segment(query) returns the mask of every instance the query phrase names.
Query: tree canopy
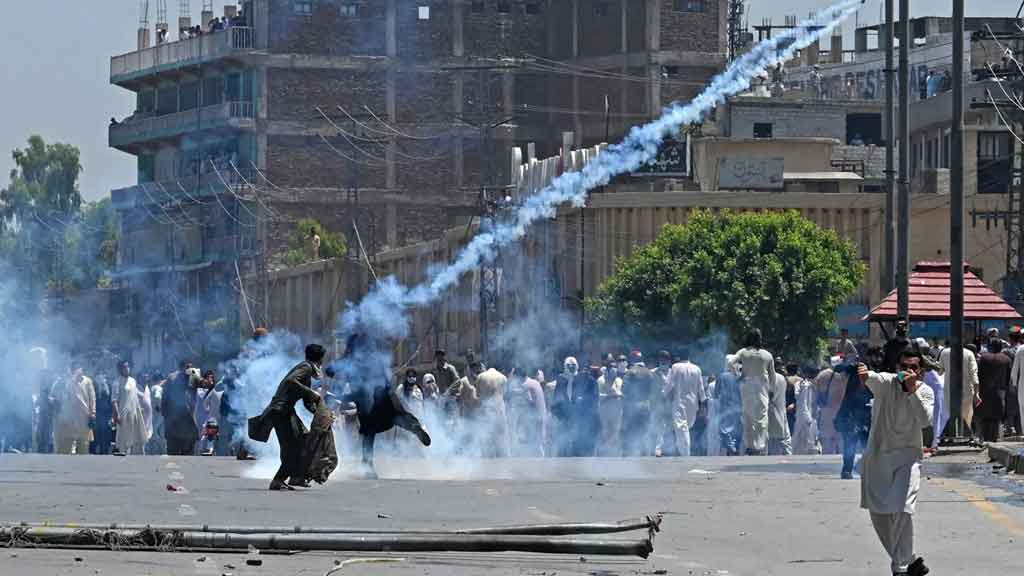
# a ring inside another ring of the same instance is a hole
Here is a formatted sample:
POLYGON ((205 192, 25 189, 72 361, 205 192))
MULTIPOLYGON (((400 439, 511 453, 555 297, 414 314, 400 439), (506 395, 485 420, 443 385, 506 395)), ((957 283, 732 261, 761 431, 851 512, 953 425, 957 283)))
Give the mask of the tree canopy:
POLYGON ((616 272, 599 288, 597 296, 586 301, 588 321, 597 331, 614 332, 639 341, 677 342, 699 338, 721 331, 727 334, 735 346, 751 328, 761 328, 768 349, 792 358, 815 356, 822 338, 834 324, 838 308, 856 292, 866 271, 853 245, 793 211, 780 213, 717 213, 697 211, 685 225, 666 225, 653 243, 636 250, 631 257, 619 260, 616 272))
POLYGON ((43 297, 47 289, 60 291, 94 288, 106 281, 108 272, 116 262, 118 229, 115 212, 108 199, 85 204, 79 190, 78 179, 82 171, 78 147, 61 143, 47 144, 40 136, 29 137, 26 148, 14 150, 12 154, 16 167, 10 172, 8 185, 0 190, 0 256, 20 291, 35 297, 43 297))

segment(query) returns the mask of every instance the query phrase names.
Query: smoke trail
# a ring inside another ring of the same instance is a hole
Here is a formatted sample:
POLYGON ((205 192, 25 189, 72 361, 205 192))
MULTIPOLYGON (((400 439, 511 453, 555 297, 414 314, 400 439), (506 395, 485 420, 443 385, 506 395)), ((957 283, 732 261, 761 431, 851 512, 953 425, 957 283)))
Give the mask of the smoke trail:
POLYGON ((862 0, 844 0, 782 35, 760 43, 713 80, 708 88, 686 105, 676 104, 666 109, 661 118, 642 126, 634 127, 622 142, 610 146, 580 171, 564 173, 538 194, 526 199, 509 220, 475 236, 451 264, 437 270, 429 280, 412 288, 400 285, 393 276, 385 279, 357 305, 350 307, 342 317, 341 327, 344 334, 364 334, 375 341, 407 337, 409 330, 408 309, 434 303, 466 273, 495 257, 498 248, 514 242, 525 235, 529 227, 537 220, 554 216, 558 206, 569 202, 575 207, 584 207, 589 190, 606 184, 614 177, 634 170, 656 157, 659 145, 665 137, 677 132, 684 125, 698 121, 727 98, 749 88, 751 79, 773 66, 791 59, 796 53, 832 31, 845 19, 857 11, 862 0))

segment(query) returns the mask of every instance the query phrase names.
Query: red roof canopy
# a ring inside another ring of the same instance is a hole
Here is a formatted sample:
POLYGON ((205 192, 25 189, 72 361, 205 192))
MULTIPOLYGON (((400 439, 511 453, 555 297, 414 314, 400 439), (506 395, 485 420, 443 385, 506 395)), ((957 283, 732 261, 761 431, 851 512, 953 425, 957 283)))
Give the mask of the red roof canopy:
MULTIPOLYGON (((950 317, 950 288, 951 284, 950 263, 923 261, 916 265, 909 279, 909 313, 911 321, 948 321, 950 317)), ((1023 318, 1017 311, 967 269, 965 264, 964 285, 964 320, 1015 320, 1023 318)), ((896 320, 898 316, 897 290, 893 291, 863 319, 867 320, 896 320)))

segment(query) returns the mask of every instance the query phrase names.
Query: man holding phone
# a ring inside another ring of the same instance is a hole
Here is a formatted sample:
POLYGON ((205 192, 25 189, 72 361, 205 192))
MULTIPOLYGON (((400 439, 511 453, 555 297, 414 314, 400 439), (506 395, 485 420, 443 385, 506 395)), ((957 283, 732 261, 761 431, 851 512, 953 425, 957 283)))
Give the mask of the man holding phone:
POLYGON ((872 425, 862 464, 861 507, 869 511, 875 531, 891 559, 892 574, 923 576, 929 572, 922 558, 914 553, 913 520, 920 484, 920 463, 923 459, 922 430, 931 423, 934 401, 933 391, 922 382, 924 368, 920 352, 910 347, 900 355, 898 374, 870 372, 865 364, 858 365, 858 376, 873 394, 872 425))

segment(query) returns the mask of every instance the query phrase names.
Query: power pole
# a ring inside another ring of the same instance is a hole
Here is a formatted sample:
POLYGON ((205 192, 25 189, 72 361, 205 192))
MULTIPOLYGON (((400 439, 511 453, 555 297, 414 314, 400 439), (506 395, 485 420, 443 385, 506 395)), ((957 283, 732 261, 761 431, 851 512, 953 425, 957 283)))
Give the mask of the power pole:
POLYGON ((887 294, 894 288, 896 273, 896 198, 897 194, 895 150, 896 133, 895 128, 896 117, 895 106, 896 74, 894 58, 895 40, 895 0, 885 0, 886 20, 885 36, 884 40, 886 48, 886 166, 885 243, 884 269, 882 275, 882 294, 887 294))
POLYGON ((910 23, 910 0, 900 0, 900 75, 899 79, 900 113, 900 184, 898 202, 897 286, 898 294, 898 318, 909 322, 909 227, 911 162, 910 155, 910 75, 909 52, 912 41, 910 23))
POLYGON ((951 146, 951 194, 950 251, 951 257, 950 286, 951 360, 948 382, 952 382, 950 413, 954 422, 954 435, 961 438, 963 379, 964 294, 964 262, 965 240, 963 229, 964 189, 964 54, 964 0, 953 0, 953 100, 951 146))

